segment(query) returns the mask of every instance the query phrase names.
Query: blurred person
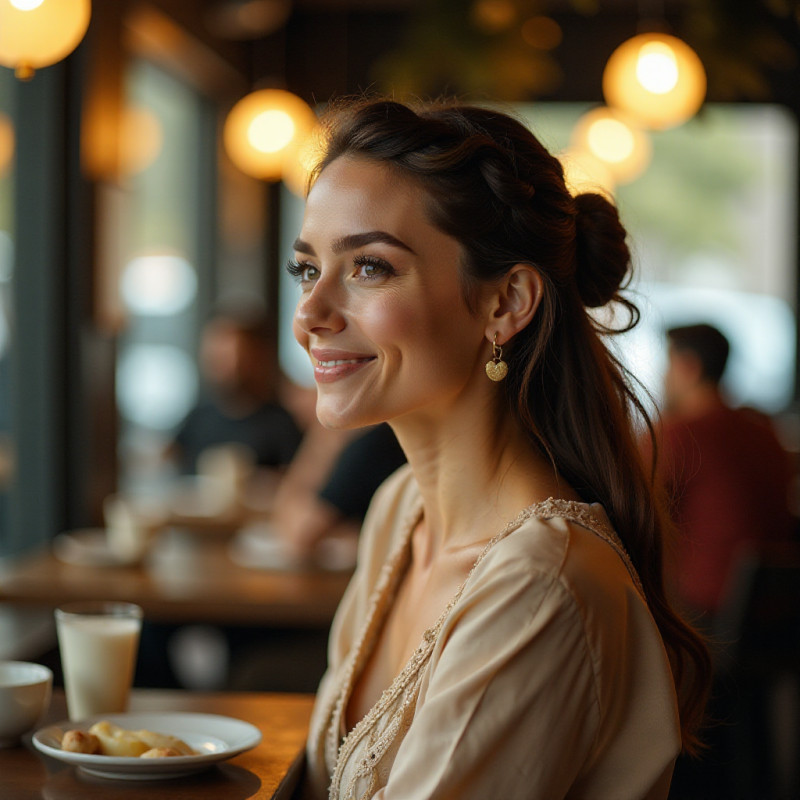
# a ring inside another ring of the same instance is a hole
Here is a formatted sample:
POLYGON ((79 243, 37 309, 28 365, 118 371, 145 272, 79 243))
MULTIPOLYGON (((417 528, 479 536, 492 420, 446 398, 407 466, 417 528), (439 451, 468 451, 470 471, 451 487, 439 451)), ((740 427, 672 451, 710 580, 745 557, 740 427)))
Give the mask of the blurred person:
POLYGON ((318 388, 317 417, 326 428, 353 429, 388 422, 409 460, 377 490, 360 536, 358 567, 332 624, 327 672, 318 690, 307 746, 307 794, 312 797, 408 800, 497 797, 548 800, 571 797, 663 800, 678 752, 694 750, 710 672, 703 640, 669 607, 662 585, 661 542, 670 525, 635 446, 632 409, 645 414, 588 310, 624 300, 619 292, 631 269, 626 234, 613 205, 602 195, 569 193, 560 164, 522 124, 497 110, 452 104, 409 106, 387 100, 367 99, 335 105, 325 120, 326 139, 289 269, 302 287, 293 323, 296 337, 309 354, 318 388))
POLYGON ((768 417, 752 408, 732 408, 722 394, 721 381, 729 357, 730 343, 718 329, 705 323, 668 329, 668 366, 664 379, 664 413, 657 434, 658 471, 668 493, 678 535, 667 549, 667 576, 680 603, 710 627, 725 598, 726 588, 740 547, 748 543, 790 539, 794 527, 789 507, 791 474, 789 457, 779 442, 768 417))
POLYGON ((252 452, 256 467, 282 469, 290 463, 302 439, 302 432, 290 413, 277 399, 279 376, 274 345, 274 335, 266 318, 259 313, 243 309, 220 310, 204 325, 199 354, 200 371, 205 385, 204 397, 189 413, 176 432, 171 450, 184 473, 195 473, 202 453, 218 445, 239 444, 252 452))
POLYGON ((309 429, 298 453, 276 492, 271 521, 290 549, 301 557, 312 558, 322 542, 333 539, 355 545, 372 497, 382 482, 407 460, 389 424, 382 423, 355 434, 349 431, 334 431, 318 426, 309 429))
MULTIPOLYGON (((352 569, 355 562, 359 535, 368 508, 379 485, 406 461, 405 456, 390 426, 384 423, 359 431, 325 429, 316 421, 306 431, 300 448, 274 495, 269 523, 271 533, 281 536, 292 559, 327 569, 352 569)), ((254 690, 275 689, 275 676, 281 676, 280 689, 313 692, 324 670, 327 638, 308 636, 280 639, 280 648, 276 648, 276 636, 272 632, 269 638, 242 635, 233 643, 230 658, 232 688, 254 690)))
MULTIPOLYGON (((300 446, 303 434, 293 416, 279 400, 280 378, 270 320, 258 309, 242 306, 219 308, 203 326, 199 352, 199 366, 204 385, 202 398, 183 420, 166 452, 166 458, 177 463, 181 472, 189 475, 201 472, 227 478, 235 477, 232 495, 222 495, 223 502, 211 507, 223 514, 247 500, 246 514, 254 504, 259 512, 268 509, 279 481, 300 446)), ((247 629, 161 625, 144 623, 141 648, 148 657, 141 659, 139 680, 145 685, 167 686, 184 685, 194 688, 219 688, 225 684, 231 656, 245 642, 258 637, 263 631, 247 629)), ((187 499, 179 498, 181 510, 188 505, 193 511, 199 501, 196 494, 189 494, 187 499)), ((170 498, 174 509, 177 500, 170 498)))

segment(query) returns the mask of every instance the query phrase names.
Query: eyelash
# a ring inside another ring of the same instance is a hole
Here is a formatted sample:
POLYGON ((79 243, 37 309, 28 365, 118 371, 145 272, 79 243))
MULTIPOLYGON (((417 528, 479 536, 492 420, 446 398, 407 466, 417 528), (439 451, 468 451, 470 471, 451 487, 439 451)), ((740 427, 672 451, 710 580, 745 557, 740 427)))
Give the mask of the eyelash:
MULTIPOLYGON (((382 275, 372 276, 364 276, 361 280, 377 280, 384 275, 392 275, 396 274, 392 266, 385 260, 375 256, 359 255, 354 258, 353 262, 355 266, 360 267, 369 266, 376 267, 381 271, 382 275)), ((308 262, 300 262, 293 260, 289 260, 286 267, 288 273, 293 277, 300 282, 304 281, 304 274, 307 269, 318 269, 316 266, 308 262)))
POLYGON ((302 281, 304 272, 309 268, 315 266, 307 262, 299 262, 295 260, 289 260, 286 266, 287 272, 298 281, 302 281))
POLYGON ((376 267, 381 270, 382 276, 376 276, 364 277, 363 280, 377 280, 384 275, 392 275, 396 274, 392 266, 385 260, 376 256, 360 255, 353 259, 355 265, 359 267, 369 266, 376 267))

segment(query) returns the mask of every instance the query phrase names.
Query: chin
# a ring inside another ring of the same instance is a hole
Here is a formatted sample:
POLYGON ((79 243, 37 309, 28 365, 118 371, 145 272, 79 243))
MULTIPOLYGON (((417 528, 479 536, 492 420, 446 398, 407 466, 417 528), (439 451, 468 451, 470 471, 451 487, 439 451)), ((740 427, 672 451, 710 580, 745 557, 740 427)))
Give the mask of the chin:
POLYGON ((384 417, 380 416, 356 413, 351 410, 336 410, 326 406, 318 404, 316 411, 317 418, 319 422, 324 428, 332 430, 352 430, 372 426, 385 421, 384 417))

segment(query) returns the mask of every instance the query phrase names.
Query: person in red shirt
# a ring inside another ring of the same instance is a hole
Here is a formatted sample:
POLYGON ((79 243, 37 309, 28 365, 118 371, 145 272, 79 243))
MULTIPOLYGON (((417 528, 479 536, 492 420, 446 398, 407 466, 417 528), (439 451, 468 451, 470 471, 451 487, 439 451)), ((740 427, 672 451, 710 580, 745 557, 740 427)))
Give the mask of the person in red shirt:
POLYGON ((724 600, 728 583, 741 546, 754 541, 781 540, 792 537, 792 518, 789 507, 790 460, 778 440, 768 417, 754 409, 729 407, 719 387, 730 349, 728 341, 720 331, 706 323, 668 329, 669 363, 665 378, 665 409, 658 436, 658 471, 667 488, 677 529, 676 540, 666 554, 667 575, 679 602, 692 612, 702 614, 710 625, 724 600))

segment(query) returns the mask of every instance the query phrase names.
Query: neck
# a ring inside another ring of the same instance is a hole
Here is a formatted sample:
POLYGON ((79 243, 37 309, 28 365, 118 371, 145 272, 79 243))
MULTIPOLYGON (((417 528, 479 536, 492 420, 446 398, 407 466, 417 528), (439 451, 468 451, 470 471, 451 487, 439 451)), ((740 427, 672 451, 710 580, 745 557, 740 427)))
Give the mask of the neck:
POLYGON ((536 450, 507 410, 499 410, 500 403, 494 398, 473 408, 452 408, 435 419, 412 417, 391 421, 392 426, 414 472, 422 497, 426 537, 433 552, 441 548, 470 546, 489 539, 529 505, 552 496, 578 499, 571 489, 558 479, 552 466, 536 450))

